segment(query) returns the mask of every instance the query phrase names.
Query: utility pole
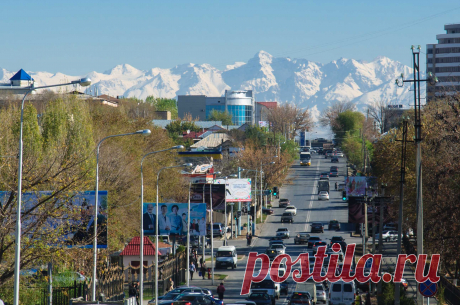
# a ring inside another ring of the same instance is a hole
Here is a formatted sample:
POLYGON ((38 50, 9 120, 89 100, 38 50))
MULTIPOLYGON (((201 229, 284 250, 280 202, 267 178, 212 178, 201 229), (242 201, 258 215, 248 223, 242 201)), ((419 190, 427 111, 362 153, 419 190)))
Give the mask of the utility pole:
MULTIPOLYGON (((408 119, 403 117, 403 129, 402 140, 394 140, 402 142, 401 153, 400 186, 400 198, 399 209, 398 228, 397 251, 397 257, 402 251, 402 233, 403 211, 404 188, 405 180, 406 156, 407 155, 406 150, 407 141, 408 125, 408 119)), ((395 305, 400 305, 400 283, 395 283, 395 305)))
MULTIPOLYGON (((411 47, 413 58, 414 73, 413 74, 413 80, 402 80, 402 84, 400 86, 398 80, 396 80, 396 84, 401 87, 403 86, 405 82, 414 82, 414 116, 415 138, 414 138, 416 145, 416 198, 417 220, 417 254, 423 254, 423 204, 422 181, 421 147, 422 135, 421 112, 420 81, 428 81, 432 84, 437 82, 437 78, 430 73, 428 79, 420 80, 420 72, 419 57, 421 48, 420 44, 416 49, 414 45, 411 47)), ((417 289, 417 305, 423 305, 423 297, 417 289)), ((401 78, 403 79, 404 75, 402 73, 401 78)))
MULTIPOLYGON (((384 214, 386 201, 385 203, 385 190, 386 184, 382 184, 381 187, 381 196, 379 208, 380 210, 379 231, 379 237, 380 235, 379 242, 379 254, 383 254, 383 240, 381 236, 382 236, 383 228, 384 214)), ((380 295, 382 291, 382 281, 379 281, 377 288, 377 294, 380 295)), ((380 268, 379 271, 379 276, 382 276, 382 268, 380 268)))

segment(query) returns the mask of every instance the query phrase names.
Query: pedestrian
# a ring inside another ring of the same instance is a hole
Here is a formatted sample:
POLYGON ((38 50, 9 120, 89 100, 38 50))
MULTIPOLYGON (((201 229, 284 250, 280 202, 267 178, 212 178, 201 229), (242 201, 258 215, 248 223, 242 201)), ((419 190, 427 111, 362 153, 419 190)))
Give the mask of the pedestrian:
POLYGON ((203 260, 203 256, 201 256, 200 261, 200 265, 202 268, 204 261, 203 260))
POLYGON ((367 293, 366 296, 365 305, 371 305, 370 293, 367 293))
POLYGON ((335 190, 338 190, 338 182, 336 182, 335 185, 335 190))
POLYGON ((140 305, 139 300, 139 284, 137 281, 135 284, 136 293, 135 298, 136 296, 136 301, 137 305, 140 305))
POLYGON ((253 244, 252 243, 252 235, 250 232, 249 237, 249 245, 253 244))
POLYGON ((130 298, 132 297, 136 297, 136 295, 137 291, 135 286, 135 282, 132 282, 129 288, 129 289, 128 293, 130 298))
POLYGON ((193 262, 194 261, 192 261, 189 268, 190 274, 190 279, 193 280, 193 274, 196 270, 195 266, 193 262))
POLYGON ((219 286, 217 288, 217 292, 220 300, 223 301, 224 298, 224 294, 225 290, 224 284, 222 281, 219 286))
POLYGON ((201 269, 202 277, 203 281, 205 279, 206 267, 206 265, 204 261, 201 265, 201 269))
POLYGON ((355 305, 361 305, 361 297, 358 293, 355 298, 355 305))
POLYGON ((247 242, 247 246, 250 246, 249 235, 249 234, 248 232, 246 236, 247 242))
POLYGON ((174 288, 174 280, 173 282, 172 278, 170 278, 170 286, 169 291, 172 291, 174 288))

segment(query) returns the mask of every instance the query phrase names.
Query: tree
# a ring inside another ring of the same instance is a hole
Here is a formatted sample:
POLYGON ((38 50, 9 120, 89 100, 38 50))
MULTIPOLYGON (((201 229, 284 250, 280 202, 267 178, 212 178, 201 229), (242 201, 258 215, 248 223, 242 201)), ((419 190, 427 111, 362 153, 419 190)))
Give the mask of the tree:
POLYGON ((233 125, 232 120, 232 115, 228 112, 224 111, 220 111, 213 109, 210 113, 208 117, 208 121, 222 121, 222 125, 226 126, 227 125, 233 125))
POLYGON ((376 122, 379 127, 380 133, 384 133, 392 128, 397 126, 399 114, 395 109, 388 108, 389 104, 387 101, 381 100, 380 101, 376 101, 367 106, 368 115, 376 122))
POLYGON ((178 118, 178 115, 177 102, 175 99, 161 98, 156 98, 153 96, 148 96, 146 99, 146 103, 148 103, 154 106, 157 111, 170 111, 171 113, 171 118, 174 119, 178 118))
POLYGON ((284 103, 276 108, 270 109, 268 115, 268 120, 271 124, 272 131, 277 132, 284 134, 288 134, 289 138, 294 138, 297 132, 301 130, 309 130, 313 127, 313 123, 309 109, 300 109, 297 105, 288 103, 284 103))
POLYGON ((327 127, 325 126, 329 126, 332 128, 336 127, 336 120, 339 114, 344 112, 348 110, 350 111, 354 111, 356 110, 356 106, 353 102, 349 101, 348 102, 344 101, 339 101, 323 110, 320 116, 319 121, 322 126, 327 127))
POLYGON ((179 119, 176 119, 169 124, 165 127, 167 131, 171 134, 176 134, 174 135, 181 134, 187 131, 187 130, 197 132, 201 130, 201 128, 196 125, 193 121, 187 121, 179 119))
POLYGON ((345 111, 338 114, 334 124, 332 127, 332 131, 335 133, 335 137, 340 141, 347 133, 352 134, 356 134, 363 126, 365 119, 364 115, 360 112, 348 110, 345 111))

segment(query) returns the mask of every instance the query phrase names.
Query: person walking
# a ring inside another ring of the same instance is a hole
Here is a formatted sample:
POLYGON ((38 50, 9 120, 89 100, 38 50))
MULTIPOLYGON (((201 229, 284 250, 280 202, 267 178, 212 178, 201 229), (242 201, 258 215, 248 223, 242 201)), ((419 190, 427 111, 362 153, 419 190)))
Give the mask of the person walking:
POLYGON ((336 182, 335 185, 335 190, 338 190, 338 182, 336 182))
POLYGON ((249 238, 249 234, 248 232, 246 236, 247 242, 247 246, 250 246, 249 238))
POLYGON ((217 292, 220 300, 223 301, 224 298, 224 294, 225 290, 224 284, 222 281, 219 286, 217 288, 217 292))
POLYGON ((201 271, 200 269, 202 276, 203 281, 205 278, 206 268, 206 264, 204 261, 201 265, 201 271))
POLYGON ((135 286, 135 282, 132 282, 129 288, 128 294, 130 298, 132 297, 136 297, 137 291, 135 286))
POLYGON ((193 280, 193 274, 196 270, 195 266, 193 262, 194 261, 192 261, 189 268, 190 274, 190 280, 193 280))
POLYGON ((202 268, 204 261, 203 260, 203 256, 201 256, 200 261, 200 265, 202 268))
POLYGON ((169 291, 172 291, 174 288, 174 280, 173 282, 172 278, 170 278, 170 284, 169 291))

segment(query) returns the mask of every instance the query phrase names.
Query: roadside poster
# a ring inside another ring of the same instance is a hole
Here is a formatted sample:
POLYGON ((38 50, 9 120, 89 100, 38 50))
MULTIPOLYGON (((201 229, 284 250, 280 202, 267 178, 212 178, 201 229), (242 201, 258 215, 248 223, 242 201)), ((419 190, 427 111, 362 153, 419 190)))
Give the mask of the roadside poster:
MULTIPOLYGON (((171 235, 179 237, 187 235, 188 228, 190 228, 190 235, 202 236, 206 235, 206 203, 191 203, 190 212, 190 225, 188 222, 188 203, 160 203, 158 220, 159 232, 160 235, 171 235)), ((156 231, 155 227, 156 221, 156 203, 143 203, 143 229, 145 235, 156 235, 156 231)))
POLYGON ((251 202, 251 178, 246 178, 244 179, 227 179, 226 184, 226 202, 251 202))

